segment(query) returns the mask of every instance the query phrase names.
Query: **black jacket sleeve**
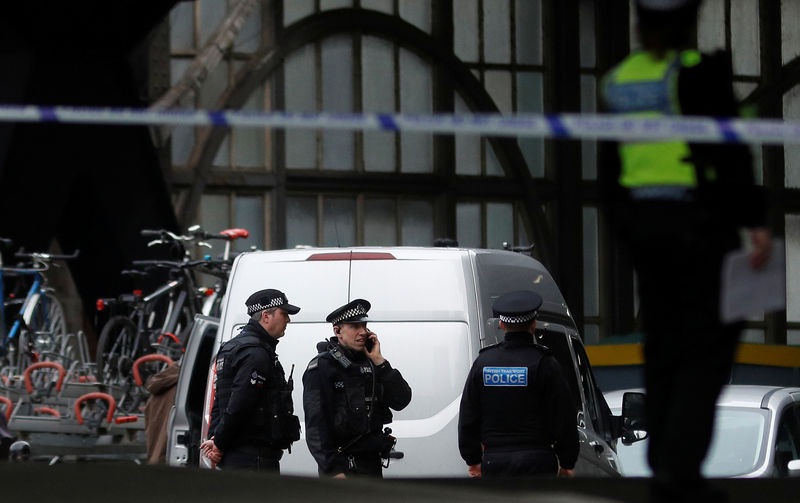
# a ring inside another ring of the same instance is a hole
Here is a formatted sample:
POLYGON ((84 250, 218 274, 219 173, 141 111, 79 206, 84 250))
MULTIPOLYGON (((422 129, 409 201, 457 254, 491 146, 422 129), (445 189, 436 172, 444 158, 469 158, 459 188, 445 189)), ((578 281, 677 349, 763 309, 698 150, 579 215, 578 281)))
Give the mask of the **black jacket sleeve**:
POLYGON ((377 378, 383 387, 383 401, 392 409, 396 411, 402 410, 410 403, 412 394, 411 388, 398 370, 391 367, 387 359, 382 364, 376 367, 377 378))
POLYGON ((220 419, 214 433, 214 444, 224 453, 239 430, 249 417, 253 413, 261 395, 267 385, 267 381, 273 373, 273 362, 268 352, 262 348, 255 347, 247 351, 242 351, 234 364, 236 369, 232 385, 231 395, 226 408, 220 412, 220 419))
POLYGON ((317 462, 320 472, 325 475, 334 475, 347 472, 347 459, 344 454, 338 453, 331 423, 332 419, 332 407, 333 399, 331 387, 331 380, 327 362, 321 358, 313 359, 303 376, 303 403, 305 420, 306 442, 310 452, 317 462))
POLYGON ((462 395, 460 406, 458 426, 458 441, 460 454, 468 466, 480 463, 482 459, 481 434, 481 411, 479 374, 476 370, 477 366, 477 360, 473 365, 468 375, 462 395))
POLYGON ((579 454, 579 440, 577 430, 576 418, 567 382, 560 365, 553 356, 545 356, 539 363, 536 382, 542 386, 549 431, 554 451, 558 457, 560 466, 566 469, 573 469, 579 454))

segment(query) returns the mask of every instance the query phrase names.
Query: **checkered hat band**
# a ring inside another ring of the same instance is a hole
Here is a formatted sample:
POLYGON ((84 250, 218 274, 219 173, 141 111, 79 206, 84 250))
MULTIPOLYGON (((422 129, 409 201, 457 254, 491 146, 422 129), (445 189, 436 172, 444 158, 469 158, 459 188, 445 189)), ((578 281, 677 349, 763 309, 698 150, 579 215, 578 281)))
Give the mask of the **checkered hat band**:
POLYGON ((367 312, 362 305, 358 305, 354 307, 345 311, 340 315, 332 320, 332 324, 336 324, 346 319, 353 317, 362 315, 366 315, 367 312))
POLYGON ((510 324, 516 324, 523 323, 531 321, 535 319, 539 311, 534 311, 532 312, 526 313, 516 316, 499 315, 500 321, 510 324))
POLYGON ((249 306, 248 310, 248 314, 251 315, 257 312, 283 305, 287 303, 285 299, 281 297, 276 297, 266 304, 257 303, 249 306))

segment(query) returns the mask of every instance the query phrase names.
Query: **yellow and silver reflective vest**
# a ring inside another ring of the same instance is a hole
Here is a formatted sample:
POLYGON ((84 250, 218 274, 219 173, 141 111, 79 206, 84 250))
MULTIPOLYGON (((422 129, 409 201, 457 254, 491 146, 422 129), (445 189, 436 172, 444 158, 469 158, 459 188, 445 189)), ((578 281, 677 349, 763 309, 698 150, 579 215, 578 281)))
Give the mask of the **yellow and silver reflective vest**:
MULTIPOLYGON (((609 112, 647 117, 658 117, 682 114, 678 95, 678 76, 681 68, 695 66, 702 60, 699 51, 668 51, 662 59, 656 59, 652 53, 643 51, 631 54, 607 74, 602 83, 602 90, 605 104, 609 112)), ((619 146, 621 169, 619 183, 622 187, 629 188, 664 186, 690 188, 697 188, 697 174, 694 164, 689 160, 690 150, 687 141, 647 142, 622 141, 619 146)))

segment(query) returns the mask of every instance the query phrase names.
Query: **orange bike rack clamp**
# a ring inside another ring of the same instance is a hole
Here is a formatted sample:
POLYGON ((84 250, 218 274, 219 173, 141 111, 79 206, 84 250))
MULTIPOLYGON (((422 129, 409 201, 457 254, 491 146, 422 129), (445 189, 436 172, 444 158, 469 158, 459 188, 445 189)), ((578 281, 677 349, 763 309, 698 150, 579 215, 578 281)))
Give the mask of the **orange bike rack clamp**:
POLYGON ((13 410, 13 403, 9 398, 2 396, 0 396, 0 403, 2 403, 6 404, 6 410, 5 415, 6 417, 6 421, 9 421, 13 410))
POLYGON ((153 361, 163 361, 169 365, 173 363, 173 360, 167 356, 162 354, 150 354, 141 357, 135 360, 133 364, 133 373, 135 382, 138 386, 142 386, 143 384, 139 370, 139 365, 146 362, 153 361))
POLYGON ((58 370, 59 374, 59 378, 56 385, 56 391, 61 392, 63 382, 66 375, 66 371, 63 366, 55 362, 46 361, 44 362, 38 362, 31 365, 24 370, 24 380, 26 389, 29 394, 33 393, 34 390, 30 375, 33 370, 44 368, 50 368, 58 370))
POLYGON ((38 414, 46 414, 59 418, 61 417, 61 413, 57 410, 50 407, 42 406, 44 407, 39 407, 34 409, 34 412, 38 414))
POLYGON ((74 406, 75 414, 78 424, 83 425, 83 418, 81 414, 81 405, 85 400, 102 399, 107 401, 109 405, 109 409, 106 418, 106 422, 111 423, 113 419, 113 415, 115 411, 116 403, 114 398, 110 394, 99 392, 93 392, 81 396, 76 401, 74 406))

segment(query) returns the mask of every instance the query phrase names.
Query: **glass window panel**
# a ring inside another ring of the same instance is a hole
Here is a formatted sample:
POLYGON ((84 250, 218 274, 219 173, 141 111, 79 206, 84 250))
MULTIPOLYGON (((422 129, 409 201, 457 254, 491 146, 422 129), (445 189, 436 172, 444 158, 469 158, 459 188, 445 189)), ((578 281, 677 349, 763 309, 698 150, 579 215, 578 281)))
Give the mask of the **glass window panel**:
POLYGON ((630 48, 631 52, 635 50, 641 49, 641 45, 639 39, 637 28, 637 17, 635 14, 635 0, 629 0, 629 11, 631 14, 629 20, 629 32, 630 48))
MULTIPOLYGON (((170 61, 170 81, 171 85, 175 85, 182 77, 186 70, 190 65, 192 60, 185 58, 172 58, 170 61)), ((191 106, 191 104, 187 104, 187 106, 191 106)))
POLYGON ((486 175, 491 176, 505 176, 505 172, 489 140, 484 138, 484 148, 486 159, 486 175))
POLYGON ((355 200, 351 199, 335 198, 325 198, 323 208, 323 246, 355 246, 355 200))
POLYGON ((199 107, 213 110, 218 108, 218 101, 220 97, 225 90, 228 84, 228 63, 224 62, 217 65, 207 77, 200 90, 199 97, 199 107))
POLYGON ((504 242, 511 244, 514 242, 514 230, 513 205, 510 203, 487 203, 486 208, 486 222, 487 248, 502 249, 504 242))
MULTIPOLYGON (((800 164, 800 145, 794 144, 788 144, 784 146, 785 180, 785 186, 788 188, 795 188, 800 187, 800 170, 794 168, 800 164)), ((783 115, 788 118, 800 116, 800 86, 795 86, 783 96, 783 115)))
MULTIPOLYGON (((517 112, 522 113, 543 113, 543 94, 542 73, 520 72, 517 75, 517 112)), ((544 141, 540 138, 520 138, 518 141, 532 177, 543 177, 545 173, 544 164, 544 141)))
POLYGON ((228 133, 222 141, 219 148, 216 153, 213 161, 212 165, 216 167, 227 168, 230 166, 230 136, 228 133))
MULTIPOLYGON (((395 109, 394 46, 391 42, 374 37, 364 36, 362 40, 362 102, 364 112, 376 112, 393 113, 395 109)), ((371 171, 394 172, 396 167, 396 145, 394 133, 368 131, 363 133, 364 145, 364 162, 365 170, 371 171)))
POLYGON ((181 166, 187 163, 195 142, 195 134, 194 127, 188 126, 178 126, 172 129, 171 140, 171 163, 176 166, 181 166))
POLYGON ((194 49, 194 3, 182 2, 176 5, 170 12, 170 46, 172 51, 190 51, 194 49))
POLYGON ((261 43, 262 31, 262 11, 260 5, 256 5, 247 18, 235 40, 234 47, 235 51, 245 52, 249 53, 257 51, 261 43))
MULTIPOLYGON (((306 45, 290 54, 284 65, 285 82, 291 84, 286 86, 291 92, 285 93, 285 102, 287 111, 296 112, 316 112, 316 83, 314 68, 314 45, 306 45)), ((316 132, 312 130, 302 130, 289 128, 285 130, 286 168, 294 168, 307 169, 316 168, 317 159, 316 132)))
POLYGON ((460 247, 473 247, 478 248, 482 247, 482 229, 481 208, 479 203, 457 203, 456 208, 456 214, 457 240, 460 247))
MULTIPOLYGON (((265 129, 254 127, 233 127, 234 162, 236 167, 259 168, 264 168, 266 160, 265 157, 265 129)), ((243 110, 260 111, 264 109, 264 86, 259 86, 251 95, 243 106, 243 110)))
POLYGON ((800 346, 800 330, 787 330, 787 345, 800 346))
MULTIPOLYGON (((593 180, 597 178, 597 145, 595 141, 581 140, 582 152, 582 175, 585 180, 593 180)), ((596 113, 596 78, 592 75, 581 75, 581 111, 585 113, 596 113)))
POLYGON ((401 244, 407 246, 432 246, 434 238, 433 232, 434 228, 433 206, 431 202, 427 201, 404 201, 400 203, 401 219, 401 244))
POLYGON ((580 61, 581 68, 593 68, 596 64, 596 54, 595 49, 596 45, 595 36, 595 19, 594 2, 591 0, 583 0, 579 3, 580 61))
POLYGON ((315 0, 292 0, 283 2, 283 22, 285 26, 289 25, 302 18, 312 14, 314 11, 314 6, 315 0))
POLYGON ((241 251, 248 250, 252 245, 264 250, 265 244, 265 217, 264 198, 260 195, 255 196, 237 196, 235 199, 235 220, 232 225, 237 228, 244 228, 248 230, 249 234, 248 238, 242 239, 238 239, 234 241, 234 249, 241 251))
POLYGON ((289 249, 299 245, 306 245, 315 246, 318 244, 317 239, 317 199, 314 197, 288 197, 286 205, 286 244, 289 249))
POLYGON ((199 218, 201 227, 210 232, 218 232, 226 229, 230 227, 230 219, 229 196, 220 194, 202 194, 199 211, 199 218))
POLYGON ((701 51, 711 52, 717 49, 721 49, 726 47, 725 19, 725 2, 717 1, 707 1, 702 3, 699 11, 697 35, 698 41, 698 46, 701 51))
POLYGON ((478 34, 478 0, 459 0, 458 7, 453 9, 454 23, 453 21, 454 52, 462 61, 469 62, 475 62, 479 60, 478 47, 478 43, 479 39, 478 34))
POLYGON ((395 202, 391 199, 367 199, 364 203, 364 245, 369 245, 392 246, 397 244, 395 202))
POLYGON ((509 0, 483 0, 483 39, 484 61, 488 63, 508 63, 511 61, 510 28, 510 10, 509 0))
POLYGON ((320 11, 334 9, 352 7, 354 1, 350 0, 320 0, 320 11))
MULTIPOLYGON (((331 37, 322 42, 322 109, 326 112, 353 112, 353 47, 352 38, 348 35, 331 37)), ((354 136, 353 132, 324 130, 322 134, 322 169, 339 170, 354 170, 354 136)))
POLYGON ((599 251, 598 230, 598 212, 596 208, 590 207, 583 207, 583 266, 584 314, 587 316, 595 316, 599 315, 599 260, 598 255, 599 251))
MULTIPOLYGON (((400 89, 401 111, 405 113, 431 114, 433 110, 432 95, 432 71, 430 65, 411 52, 401 48, 400 55, 400 89)), ((401 156, 402 162, 401 171, 408 173, 429 173, 433 171, 433 135, 426 133, 406 133, 401 135, 401 156)))
POLYGON ((515 12, 516 20, 516 55, 517 63, 522 64, 542 64, 542 38, 541 15, 541 0, 516 0, 516 8, 515 12))
POLYGON ((599 325, 591 324, 584 324, 584 330, 582 335, 584 345, 595 345, 600 343, 600 329, 599 325))
POLYGON ((793 214, 785 215, 786 274, 787 321, 792 322, 800 322, 800 215, 793 214))
POLYGON ((731 41, 733 57, 733 69, 735 74, 742 75, 752 75, 756 76, 760 74, 760 50, 759 17, 759 3, 751 0, 731 0, 731 13, 730 17, 731 27, 731 41))
POLYGON ((509 114, 513 112, 511 82, 512 80, 510 72, 502 71, 486 71, 484 84, 486 89, 494 101, 501 113, 505 114, 509 114))
POLYGON ((197 46, 200 47, 204 46, 215 32, 221 23, 225 19, 227 8, 227 2, 216 0, 196 0, 198 11, 198 33, 197 46))
MULTIPOLYGON (((455 172, 459 175, 481 175, 481 140, 479 135, 461 134, 455 134, 455 172)), ((457 92, 454 101, 454 112, 458 115, 471 113, 467 105, 457 92)))
POLYGON ((529 246, 532 242, 531 238, 529 237, 528 233, 523 216, 522 211, 517 211, 517 239, 514 245, 521 246, 529 246))
MULTIPOLYGON (((785 64, 800 55, 800 23, 794 22, 784 22, 781 23, 782 35, 782 63, 785 64)), ((800 3, 795 0, 782 0, 781 5, 781 16, 783 20, 795 20, 800 19, 800 3)))
POLYGON ((765 344, 765 335, 763 330, 747 328, 742 331, 739 340, 741 343, 760 344, 765 344))
POLYGON ((431 2, 416 0, 399 0, 398 4, 400 17, 425 32, 430 34, 431 28, 431 2))
POLYGON ((361 0, 361 7, 367 9, 375 10, 389 14, 393 14, 394 10, 393 5, 393 0, 361 0))

